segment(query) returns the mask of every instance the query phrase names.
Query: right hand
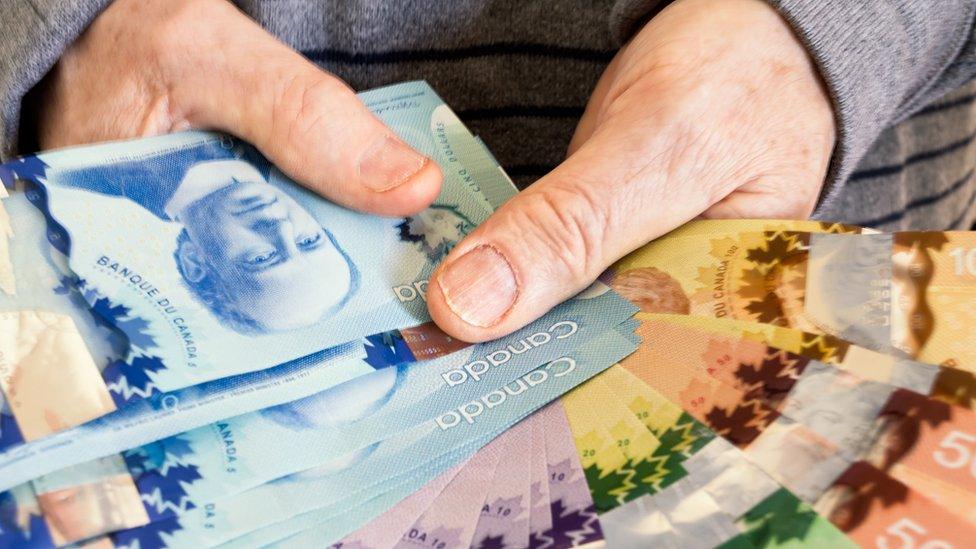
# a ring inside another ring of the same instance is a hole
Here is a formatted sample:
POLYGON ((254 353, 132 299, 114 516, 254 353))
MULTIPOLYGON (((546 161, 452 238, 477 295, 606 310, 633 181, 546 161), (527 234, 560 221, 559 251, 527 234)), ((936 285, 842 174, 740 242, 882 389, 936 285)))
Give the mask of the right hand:
POLYGON ((214 129, 233 134, 253 144, 286 174, 316 192, 343 206, 382 215, 408 215, 423 209, 438 195, 442 175, 437 165, 412 149, 367 110, 349 87, 273 37, 225 0, 115 0, 65 53, 39 89, 36 128, 39 144, 43 149, 160 134, 192 128, 214 129))

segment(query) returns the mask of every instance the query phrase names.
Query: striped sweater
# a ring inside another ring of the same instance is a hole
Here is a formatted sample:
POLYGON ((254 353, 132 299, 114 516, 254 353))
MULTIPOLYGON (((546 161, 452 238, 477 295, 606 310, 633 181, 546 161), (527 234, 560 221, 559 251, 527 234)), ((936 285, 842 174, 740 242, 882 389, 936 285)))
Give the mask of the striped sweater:
MULTIPOLYGON (((482 137, 521 188, 552 169, 562 159, 576 123, 599 76, 619 46, 666 2, 651 0, 400 0, 393 2, 366 0, 237 0, 238 6, 279 38, 359 90, 408 79, 427 79, 475 133, 482 137)), ((976 82, 976 0, 767 0, 783 14, 810 51, 828 87, 838 121, 839 141, 815 217, 887 229, 958 229, 971 227, 976 217, 976 82)), ((64 50, 110 0, 2 0, 0 16, 0 155, 16 154, 21 100, 53 65, 64 50)))

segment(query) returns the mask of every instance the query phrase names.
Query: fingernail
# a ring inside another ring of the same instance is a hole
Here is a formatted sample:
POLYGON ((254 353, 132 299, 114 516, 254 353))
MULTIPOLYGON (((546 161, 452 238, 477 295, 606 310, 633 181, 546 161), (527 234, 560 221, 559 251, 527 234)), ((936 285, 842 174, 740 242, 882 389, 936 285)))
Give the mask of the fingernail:
POLYGON ((426 166, 428 159, 415 151, 396 137, 387 135, 364 153, 359 164, 360 175, 364 184, 373 191, 382 192, 390 190, 405 183, 426 166))
POLYGON ((504 256, 496 249, 487 244, 474 248, 447 266, 438 280, 447 304, 456 315, 469 324, 479 327, 489 327, 499 321, 515 302, 518 292, 517 282, 512 267, 504 256))

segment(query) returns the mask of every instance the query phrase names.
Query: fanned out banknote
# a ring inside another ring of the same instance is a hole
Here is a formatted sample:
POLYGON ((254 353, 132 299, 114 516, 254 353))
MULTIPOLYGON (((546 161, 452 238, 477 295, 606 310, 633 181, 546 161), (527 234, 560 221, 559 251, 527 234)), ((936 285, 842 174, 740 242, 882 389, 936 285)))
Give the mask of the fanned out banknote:
MULTIPOLYGON (((383 441, 428 422, 432 418, 458 409, 464 422, 475 422, 483 408, 468 404, 491 388, 509 387, 515 391, 539 364, 551 361, 604 335, 607 330, 625 319, 631 312, 623 308, 616 318, 605 313, 595 320, 580 314, 546 318, 548 329, 534 333, 514 342, 496 341, 483 355, 461 350, 440 359, 380 369, 302 399, 227 419, 125 451, 110 474, 105 475, 105 459, 83 463, 34 479, 33 485, 47 516, 84 516, 83 509, 114 499, 111 506, 133 508, 129 525, 174 517, 198 502, 215 500, 309 468, 338 468, 367 454, 383 441), (193 471, 193 479, 182 479, 181 500, 160 508, 160 481, 176 459, 183 468, 193 471), (117 496, 120 481, 135 487, 124 499, 117 496), (57 501, 59 507, 46 507, 46 503, 57 501), (512 348, 522 352, 513 356, 512 348)), ((69 541, 75 541, 118 528, 118 524, 91 523, 84 530, 77 524, 69 541)), ((499 406, 494 397, 486 405, 499 406)))
MULTIPOLYGON (((784 384, 755 370, 769 395, 753 389, 754 408, 768 413, 766 423, 732 418, 746 401, 729 399, 727 405, 714 404, 694 387, 682 398, 680 387, 668 382, 667 370, 675 367, 698 371, 690 383, 720 389, 713 381, 739 369, 746 370, 771 362, 775 371, 789 354, 759 342, 756 332, 744 337, 729 324, 714 330, 666 315, 647 315, 639 329, 645 337, 640 350, 561 399, 565 438, 572 437, 579 455, 579 469, 591 492, 585 505, 598 520, 587 523, 588 542, 604 537, 608 547, 697 547, 850 546, 897 542, 905 537, 963 547, 976 526, 972 514, 969 462, 960 467, 966 432, 973 432, 972 412, 900 388, 857 378, 840 366, 844 356, 833 353, 834 365, 793 356, 800 377, 784 384), (954 466, 937 479, 939 459, 954 466), (703 419, 701 423, 684 411, 679 402, 703 419), (675 361, 676 349, 683 349, 686 359, 675 361), (953 444, 938 446, 954 431, 953 444), (651 369, 665 372, 656 378, 651 369)), ((419 535, 422 541, 446 539, 404 526, 395 531, 387 530, 396 516, 402 524, 410 521, 402 515, 417 513, 415 501, 405 500, 378 520, 337 543, 335 547, 410 547, 419 535), (357 536, 378 535, 382 532, 384 543, 357 545, 357 536)), ((454 515, 431 504, 423 515, 427 524, 449 525, 454 515)), ((313 546, 321 530, 308 530, 281 541, 283 546, 313 546)), ((538 544, 502 546, 574 547, 585 542, 571 536, 558 541, 542 535, 538 544)), ((797 341, 795 331, 775 327, 767 332, 767 338, 797 341)), ((725 393, 744 390, 742 379, 725 378, 725 393)), ((525 443, 523 458, 531 471, 531 460, 539 455, 531 443, 525 443)), ((486 546, 463 540, 444 547, 486 546)), ((512 437, 520 436, 524 423, 509 432, 512 437)))
MULTIPOLYGON (((763 324, 742 320, 747 315, 681 315, 654 312, 638 314, 639 351, 563 397, 560 403, 591 493, 592 509, 600 516, 595 526, 609 547, 675 546, 680 547, 836 546, 917 544, 942 547, 967 545, 976 523, 971 513, 974 495, 971 442, 976 439, 972 400, 973 376, 955 361, 925 361, 926 355, 877 345, 865 338, 861 347, 813 324, 810 332, 788 327, 789 323, 763 324)), ((838 226, 776 222, 763 225, 737 223, 730 229, 837 230, 838 226)), ((719 222, 693 223, 677 234, 717 235, 722 232, 719 222)), ((416 532, 404 527, 399 534, 384 530, 386 546, 406 545, 416 532)), ((281 542, 304 546, 314 545, 312 529, 281 542)), ((639 298, 667 302, 666 296, 642 295, 634 301, 649 311, 662 311, 639 298)), ((542 536, 528 546, 571 547, 582 543, 558 544, 542 536)), ((537 449, 527 443, 525 461, 530 471, 537 449)), ((359 533, 379 531, 379 524, 360 528, 359 533)), ((397 505, 384 515, 391 518, 400 512, 397 505)), ((482 546, 467 541, 453 546, 482 546)), ((661 272, 674 264, 661 261, 661 272)), ((628 297, 627 287, 614 284, 628 297)), ((616 271, 604 279, 615 282, 616 271)))
POLYGON ((604 274, 604 280, 648 312, 666 312, 738 319, 797 328, 808 332, 829 334, 877 351, 968 371, 976 370, 976 337, 970 327, 976 312, 976 237, 972 232, 912 232, 889 234, 854 234, 848 226, 819 226, 826 232, 813 232, 811 223, 788 230, 780 223, 755 223, 753 231, 700 230, 694 233, 678 230, 674 238, 662 238, 625 258, 604 274))

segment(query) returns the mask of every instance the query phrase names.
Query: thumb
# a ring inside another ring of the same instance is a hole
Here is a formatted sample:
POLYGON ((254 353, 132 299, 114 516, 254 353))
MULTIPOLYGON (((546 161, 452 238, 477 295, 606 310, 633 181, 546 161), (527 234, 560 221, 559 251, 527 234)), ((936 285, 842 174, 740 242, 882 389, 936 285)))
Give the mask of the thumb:
POLYGON ((694 185, 674 185, 671 176, 658 166, 668 164, 653 156, 636 154, 635 145, 645 150, 668 150, 650 142, 659 138, 639 127, 622 128, 618 125, 613 131, 599 131, 555 170, 509 201, 460 243, 437 269, 428 288, 428 306, 433 320, 449 334, 467 341, 481 341, 496 338, 520 328, 589 285, 610 263, 651 239, 688 220, 706 208, 711 198, 694 185))
POLYGON ((175 103, 188 111, 186 117, 190 125, 214 128, 234 134, 254 144, 288 176, 337 203, 356 209, 383 215, 403 215, 418 212, 434 200, 440 190, 441 172, 436 164, 407 145, 370 112, 345 83, 318 68, 292 49, 281 43, 228 3, 210 4, 217 12, 208 42, 224 55, 206 55, 199 66, 186 62, 179 66, 180 74, 170 80, 177 82, 175 103))

